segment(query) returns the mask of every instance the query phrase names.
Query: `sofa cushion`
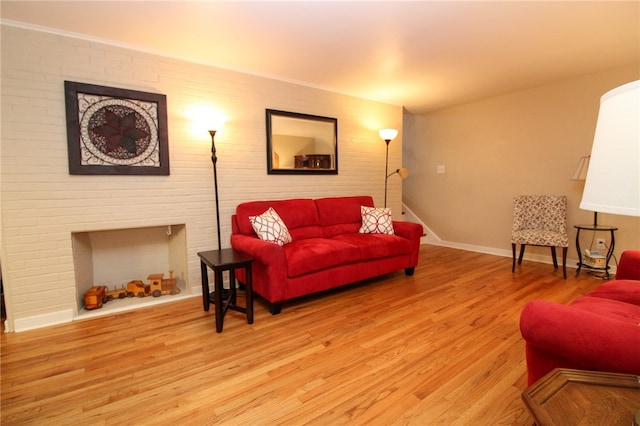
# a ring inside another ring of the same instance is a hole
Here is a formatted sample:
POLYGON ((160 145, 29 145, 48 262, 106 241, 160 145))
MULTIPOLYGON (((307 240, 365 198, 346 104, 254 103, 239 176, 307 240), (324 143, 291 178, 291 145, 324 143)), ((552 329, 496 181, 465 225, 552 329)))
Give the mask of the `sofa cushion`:
POLYGON ((412 246, 409 240, 394 235, 382 234, 372 234, 353 233, 349 234, 343 234, 335 236, 331 239, 343 242, 358 248, 360 254, 361 260, 368 260, 381 258, 398 255, 409 254, 412 250, 412 246))
POLYGON ((256 235, 250 222, 249 216, 256 216, 261 214, 271 207, 276 211, 286 225, 291 236, 294 241, 298 239, 305 238, 322 237, 322 231, 315 203, 313 199, 291 199, 287 200, 255 201, 238 204, 236 208, 236 217, 238 228, 241 234, 246 235, 256 235))
POLYGON ((275 210, 271 207, 262 214, 257 216, 249 216, 250 221, 254 230, 260 239, 277 244, 282 246, 293 241, 287 227, 275 210))
POLYGON ((361 213, 361 206, 373 207, 374 205, 372 196, 352 196, 348 197, 336 197, 322 198, 315 200, 320 222, 323 227, 324 235, 327 239, 336 235, 348 233, 347 234, 358 232, 362 222, 361 213))
POLYGON ((361 258, 358 247, 344 242, 322 238, 309 238, 299 240, 284 246, 287 266, 287 273, 288 277, 295 277, 339 265, 357 262, 361 258))
POLYGON ((391 210, 388 208, 376 208, 364 206, 361 206, 362 225, 359 230, 359 233, 372 234, 394 234, 394 230, 392 222, 391 210))
POLYGON ((596 289, 588 293, 587 296, 616 300, 640 306, 640 281, 632 280, 613 280, 605 283, 596 289))
MULTIPOLYGON (((593 297, 589 294, 575 300, 569 307, 605 317, 625 323, 636 326, 640 325, 640 306, 624 302, 617 300, 613 300, 600 297, 593 297)), ((611 330, 613 333, 615 330, 611 330)))

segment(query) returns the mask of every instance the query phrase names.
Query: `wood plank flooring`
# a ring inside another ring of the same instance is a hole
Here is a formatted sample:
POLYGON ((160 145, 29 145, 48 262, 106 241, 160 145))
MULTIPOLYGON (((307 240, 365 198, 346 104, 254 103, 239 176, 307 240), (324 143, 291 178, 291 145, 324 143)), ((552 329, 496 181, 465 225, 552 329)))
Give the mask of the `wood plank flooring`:
POLYGON ((1 425, 144 425, 403 425, 529 425, 533 422, 520 398, 526 386, 525 346, 519 332, 519 313, 526 302, 536 297, 566 303, 600 285, 603 281, 583 272, 577 279, 571 269, 566 280, 550 265, 524 261, 512 275, 511 259, 423 244, 415 275, 407 278, 402 271, 337 290, 283 304, 282 314, 272 317, 261 299, 256 300, 254 325, 249 325, 240 313, 228 311, 222 334, 215 334, 213 309, 204 313, 200 297, 49 328, 1 335, 1 425))

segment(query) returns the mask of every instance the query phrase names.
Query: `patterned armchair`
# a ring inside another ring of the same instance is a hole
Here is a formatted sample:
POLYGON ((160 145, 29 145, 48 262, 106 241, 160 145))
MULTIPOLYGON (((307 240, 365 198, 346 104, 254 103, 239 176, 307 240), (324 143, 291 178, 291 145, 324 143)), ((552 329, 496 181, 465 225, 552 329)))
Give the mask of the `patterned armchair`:
POLYGON ((511 240, 513 261, 512 266, 512 272, 515 272, 516 258, 516 245, 520 243, 520 251, 517 263, 521 265, 526 245, 547 246, 551 248, 552 257, 554 268, 558 267, 556 252, 556 247, 562 247, 563 267, 563 275, 566 280, 566 260, 568 244, 568 238, 566 222, 566 212, 567 196, 562 196, 540 195, 541 196, 524 195, 514 197, 513 208, 513 223, 511 240))

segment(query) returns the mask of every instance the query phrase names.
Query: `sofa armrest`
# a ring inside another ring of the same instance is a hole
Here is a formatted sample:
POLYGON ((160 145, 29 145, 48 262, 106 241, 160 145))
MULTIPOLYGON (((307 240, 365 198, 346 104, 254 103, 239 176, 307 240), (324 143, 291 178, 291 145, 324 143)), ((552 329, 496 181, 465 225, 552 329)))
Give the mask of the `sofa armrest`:
POLYGON ((409 222, 393 221, 394 233, 399 236, 407 239, 411 241, 420 240, 424 233, 423 226, 417 223, 409 222))
POLYGON ((239 234, 231 234, 231 244, 234 249, 241 251, 251 256, 257 261, 267 266, 276 265, 284 265, 286 261, 284 251, 282 247, 274 243, 264 241, 256 237, 239 234))
MULTIPOLYGON (((255 236, 249 236, 241 234, 231 234, 231 244, 234 249, 241 251, 253 257, 255 261, 252 266, 253 272, 253 277, 252 282, 254 291, 271 303, 280 301, 286 299, 285 290, 287 279, 287 265, 283 247, 273 243, 261 240, 255 236)), ((237 270, 236 276, 242 283, 244 278, 244 270, 237 270)))
POLYGON ((619 261, 616 273, 616 279, 621 280, 640 280, 640 250, 625 250, 622 254, 619 261))
POLYGON ((406 239, 410 241, 412 245, 412 251, 410 257, 410 264, 409 269, 405 271, 409 275, 413 274, 412 268, 418 264, 420 248, 420 240, 424 233, 423 226, 417 223, 409 222, 393 221, 394 233, 398 236, 406 239))
POLYGON ((544 300, 534 300, 527 303, 522 311, 520 319, 520 328, 522 336, 528 345, 535 347, 538 351, 545 352, 580 365, 601 371, 612 371, 631 374, 640 374, 640 324, 621 321, 607 316, 544 300))

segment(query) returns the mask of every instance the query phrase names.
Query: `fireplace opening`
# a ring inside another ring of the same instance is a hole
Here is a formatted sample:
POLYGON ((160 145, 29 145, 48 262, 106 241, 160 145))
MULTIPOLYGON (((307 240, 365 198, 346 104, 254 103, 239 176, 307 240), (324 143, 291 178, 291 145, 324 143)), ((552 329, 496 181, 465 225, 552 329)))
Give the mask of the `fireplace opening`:
POLYGON ((159 226, 72 232, 73 253, 78 317, 98 316, 120 311, 130 310, 159 303, 165 303, 189 297, 187 273, 186 227, 184 223, 159 226), (141 289, 121 298, 116 297, 102 304, 98 309, 94 304, 85 309, 85 294, 93 287, 105 286, 107 292, 117 295, 121 289, 133 289, 136 285, 141 289), (161 289, 162 279, 175 285, 176 291, 154 291, 154 283, 161 289))

